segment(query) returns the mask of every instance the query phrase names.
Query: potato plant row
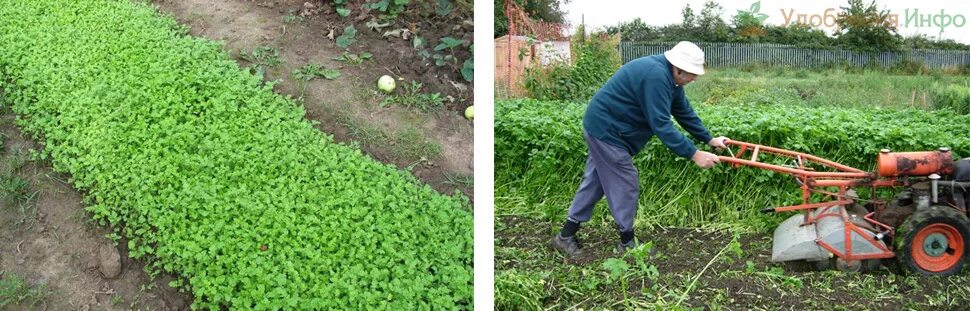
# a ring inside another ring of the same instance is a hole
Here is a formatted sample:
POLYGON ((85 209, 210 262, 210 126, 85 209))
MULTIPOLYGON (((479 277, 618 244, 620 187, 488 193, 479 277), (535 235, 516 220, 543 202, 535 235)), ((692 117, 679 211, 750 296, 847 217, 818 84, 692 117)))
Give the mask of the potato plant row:
POLYGON ((169 285, 190 289, 195 298, 193 308, 228 309, 469 309, 472 301, 472 216, 464 199, 441 195, 403 171, 377 161, 315 129, 301 105, 272 91, 272 86, 241 70, 219 44, 187 35, 187 29, 172 18, 161 16, 149 5, 123 0, 55 1, 2 1, 0 7, 0 86, 4 89, 2 102, 18 115, 17 124, 43 145, 42 157, 50 160, 54 170, 70 174, 73 185, 84 193, 87 208, 99 222, 109 224, 126 245, 132 257, 149 260, 153 275, 163 270, 181 277, 169 285))
MULTIPOLYGON (((873 170, 879 149, 886 148, 897 151, 921 151, 949 147, 960 157, 970 156, 970 115, 954 115, 949 111, 927 111, 911 109, 820 107, 775 104, 695 105, 695 109, 714 135, 724 135, 733 139, 809 153, 868 171, 873 170)), ((702 170, 686 159, 679 158, 655 139, 633 160, 640 173, 641 189, 639 220, 670 225, 698 225, 724 222, 750 227, 771 227, 777 222, 758 213, 757 209, 800 202, 800 193, 791 176, 747 167, 736 169, 724 164, 709 170, 702 170)), ((540 215, 553 220, 563 218, 582 176, 587 149, 582 138, 582 119, 586 104, 579 103, 527 100, 497 101, 495 124, 496 204, 501 205, 502 198, 516 198, 545 206, 540 215)), ((700 150, 714 151, 698 142, 700 150)), ((606 215, 608 209, 598 209, 598 213, 606 215)))

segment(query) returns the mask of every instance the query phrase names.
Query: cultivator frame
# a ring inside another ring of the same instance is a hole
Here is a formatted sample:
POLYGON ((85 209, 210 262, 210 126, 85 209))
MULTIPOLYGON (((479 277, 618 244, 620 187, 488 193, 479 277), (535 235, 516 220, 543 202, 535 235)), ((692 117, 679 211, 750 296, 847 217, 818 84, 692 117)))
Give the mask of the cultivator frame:
MULTIPOLYGON (((802 211, 801 220, 793 216, 776 229, 773 251, 773 261, 788 261, 793 258, 822 261, 834 255, 840 264, 852 263, 858 265, 861 261, 896 257, 891 244, 887 246, 885 240, 894 238, 896 227, 876 220, 886 208, 888 200, 878 198, 876 189, 912 186, 911 176, 927 177, 933 181, 933 203, 937 202, 936 187, 939 174, 950 174, 953 170, 953 159, 948 149, 942 147, 937 151, 894 154, 885 149, 880 152, 878 168, 875 172, 868 172, 816 156, 800 152, 739 141, 727 140, 729 156, 718 156, 719 160, 735 167, 748 166, 788 174, 794 177, 802 192, 802 204, 761 209, 762 212, 802 211), (784 254, 778 250, 779 238, 798 240, 797 251, 784 254), (791 159, 791 165, 774 164, 762 162, 764 155, 791 159), (858 197, 852 188, 871 188, 871 198, 863 200, 858 197), (812 193, 824 194, 822 201, 812 202, 812 193), (815 244, 821 249, 805 251, 807 244, 815 244), (855 203, 864 202, 872 208, 866 209, 855 203), (834 192, 826 190, 830 188, 838 188, 834 192), (737 153, 733 152, 734 147, 740 148, 737 153), (857 214, 850 214, 850 209, 857 214)), ((966 215, 966 209, 956 208, 966 215)))

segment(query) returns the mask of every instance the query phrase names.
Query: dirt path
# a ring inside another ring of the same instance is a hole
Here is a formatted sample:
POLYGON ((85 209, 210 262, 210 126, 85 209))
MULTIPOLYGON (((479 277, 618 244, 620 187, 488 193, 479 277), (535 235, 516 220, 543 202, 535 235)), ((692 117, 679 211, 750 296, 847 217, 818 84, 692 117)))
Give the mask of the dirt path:
POLYGON ((366 51, 374 54, 374 59, 355 66, 335 59, 344 52, 325 36, 334 28, 339 34, 345 23, 355 20, 322 13, 302 18, 301 13, 306 4, 316 8, 315 1, 268 1, 162 0, 155 2, 161 12, 172 15, 183 24, 189 26, 192 35, 223 42, 226 48, 244 67, 250 64, 238 57, 240 51, 249 51, 266 46, 278 49, 281 63, 278 67, 267 70, 267 80, 281 79, 275 90, 298 99, 301 93, 301 83, 289 73, 309 63, 321 64, 328 68, 339 68, 341 76, 335 80, 315 79, 306 84, 304 104, 308 112, 308 119, 318 121, 320 129, 334 135, 338 141, 360 144, 363 150, 377 160, 410 170, 419 178, 443 193, 451 193, 456 189, 472 196, 471 178, 473 170, 473 133, 472 122, 463 118, 460 112, 471 103, 469 86, 439 77, 436 83, 424 83, 429 90, 445 90, 452 87, 465 89, 451 98, 469 96, 454 102, 445 100, 445 106, 435 112, 424 112, 414 108, 393 105, 382 107, 383 95, 377 94, 374 82, 381 75, 388 74, 399 78, 397 92, 402 92, 411 80, 429 81, 427 76, 441 76, 430 71, 424 72, 410 58, 368 30, 363 21, 357 23, 358 34, 357 44, 350 48, 356 53, 366 51), (285 21, 299 18, 297 23, 285 21))
POLYGON ((107 237, 112 230, 93 223, 91 216, 85 212, 81 194, 68 184, 68 177, 53 172, 47 162, 29 160, 29 152, 38 148, 34 143, 25 139, 13 123, 13 118, 8 112, 0 120, 0 129, 3 135, 3 150, 0 156, 0 188, 6 196, 0 205, 0 279, 21 279, 34 289, 45 288, 18 305, 6 306, 15 310, 186 310, 192 301, 191 296, 168 287, 171 276, 159 276, 153 281, 143 270, 144 264, 128 258, 124 240, 117 249, 107 237), (102 270, 111 273, 112 266, 118 275, 111 278, 103 277, 102 270), (20 180, 27 182, 22 186, 16 186, 20 180))

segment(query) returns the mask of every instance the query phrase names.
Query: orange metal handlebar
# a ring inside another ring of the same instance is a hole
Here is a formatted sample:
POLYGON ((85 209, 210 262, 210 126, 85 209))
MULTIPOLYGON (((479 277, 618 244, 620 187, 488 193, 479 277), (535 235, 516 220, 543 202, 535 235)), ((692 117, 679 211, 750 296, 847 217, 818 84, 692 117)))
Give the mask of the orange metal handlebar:
POLYGON ((806 177, 819 178, 873 178, 873 174, 829 160, 812 155, 794 151, 749 143, 745 142, 728 140, 724 143, 730 146, 740 146, 741 148, 739 152, 730 156, 718 156, 719 160, 725 162, 737 165, 743 165, 806 177), (790 167, 781 165, 764 163, 757 160, 760 154, 772 154, 778 156, 787 157, 795 160, 799 167, 790 167), (824 172, 811 170, 806 167, 806 163, 812 163, 835 170, 835 171, 824 172), (745 152, 751 149, 750 157, 745 156, 745 152))

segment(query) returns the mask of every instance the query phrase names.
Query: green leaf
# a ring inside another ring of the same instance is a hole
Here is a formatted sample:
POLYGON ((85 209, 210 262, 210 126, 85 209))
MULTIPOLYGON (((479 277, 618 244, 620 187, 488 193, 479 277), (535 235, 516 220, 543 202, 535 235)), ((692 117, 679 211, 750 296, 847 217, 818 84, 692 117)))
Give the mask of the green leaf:
POLYGON ((326 79, 330 80, 334 80, 340 76, 340 72, 338 70, 334 69, 324 69, 322 72, 322 76, 326 79))
POLYGON ((756 13, 760 11, 760 3, 761 1, 759 0, 751 5, 750 10, 751 13, 756 13))
POLYGON ((412 45, 414 49, 419 49, 424 43, 424 39, 419 36, 415 36, 412 40, 412 45))
POLYGON ((389 3, 389 0, 382 0, 375 3, 371 4, 371 8, 379 10, 385 12, 387 11, 389 3))
POLYGON ((471 82, 473 81, 474 75, 474 67, 473 60, 469 59, 465 61, 463 66, 460 72, 462 76, 466 81, 471 82))
POLYGON ((356 30, 353 25, 345 27, 343 34, 336 38, 336 44, 340 47, 345 49, 347 48, 357 40, 355 40, 356 34, 356 30))
POLYGON ((453 48, 462 44, 466 42, 465 40, 456 39, 451 37, 444 37, 440 39, 441 43, 434 47, 435 52, 436 51, 441 51, 441 50, 453 48))
POLYGON ((342 17, 348 17, 351 12, 351 10, 347 8, 343 7, 337 7, 336 10, 337 14, 342 17))
POLYGON ((602 263, 602 267, 609 272, 610 279, 614 280, 618 279, 630 269, 629 265, 623 259, 613 258, 609 258, 602 263))
POLYGON ((446 16, 450 14, 452 12, 453 8, 452 2, 449 0, 437 0, 437 2, 436 13, 440 16, 446 16))

